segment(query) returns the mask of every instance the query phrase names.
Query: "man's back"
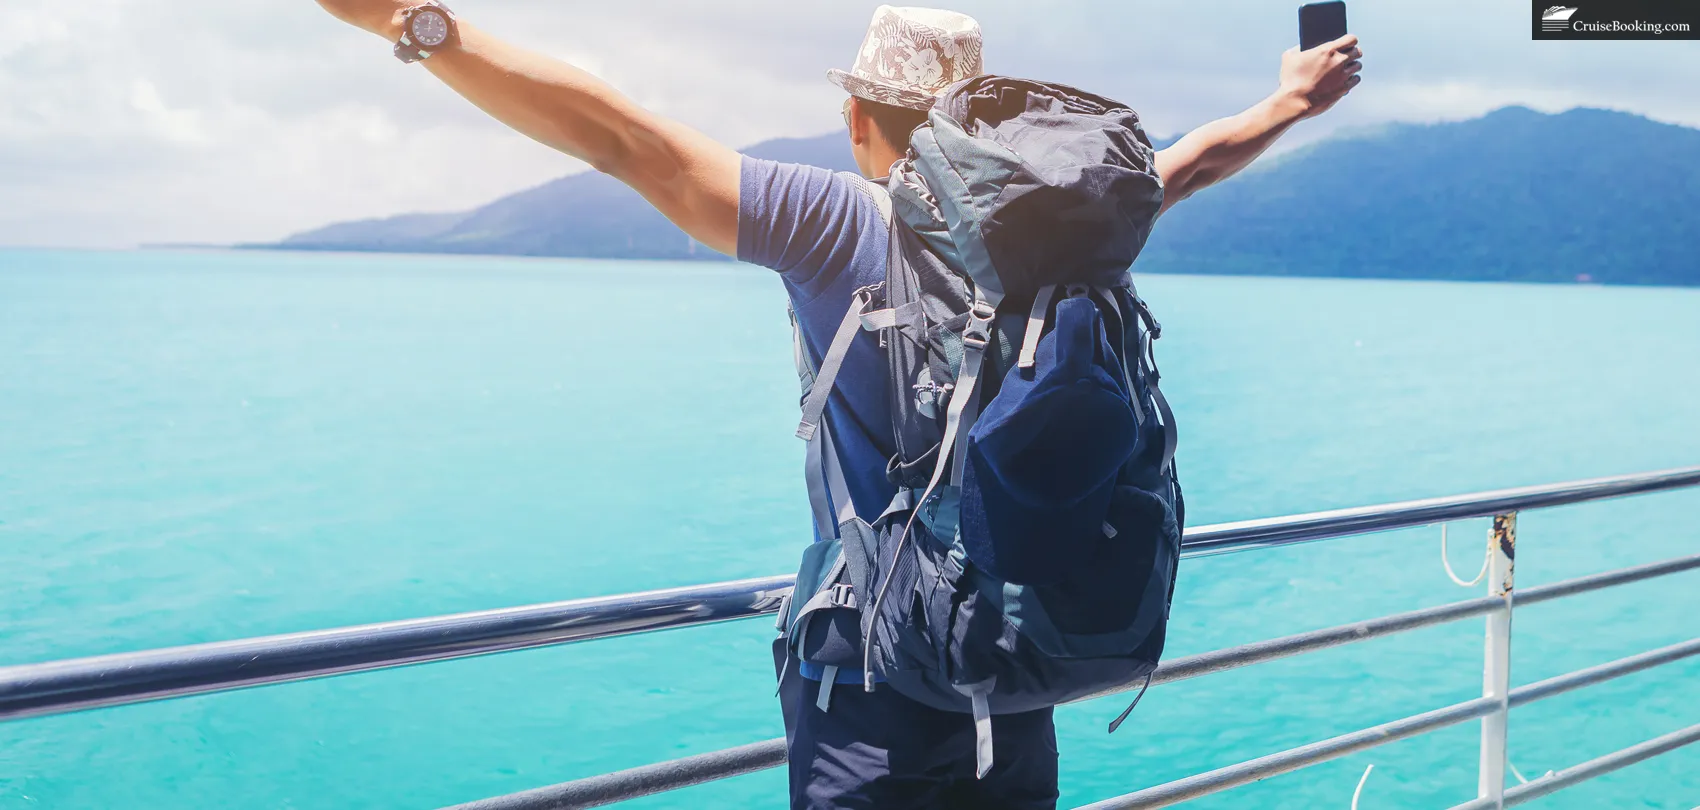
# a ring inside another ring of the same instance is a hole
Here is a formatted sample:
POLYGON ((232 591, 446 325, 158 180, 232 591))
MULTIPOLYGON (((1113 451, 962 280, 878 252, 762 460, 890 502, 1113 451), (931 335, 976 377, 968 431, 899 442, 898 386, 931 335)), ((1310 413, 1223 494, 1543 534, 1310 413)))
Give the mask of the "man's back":
MULTIPOLYGON (((807 351, 819 363, 859 289, 885 281, 889 229, 865 179, 813 167, 744 158, 740 188, 738 259, 780 272, 807 351)), ((868 521, 879 514, 895 494, 895 487, 885 480, 885 465, 894 450, 885 356, 873 333, 859 333, 852 343, 826 409, 856 513, 868 521)))

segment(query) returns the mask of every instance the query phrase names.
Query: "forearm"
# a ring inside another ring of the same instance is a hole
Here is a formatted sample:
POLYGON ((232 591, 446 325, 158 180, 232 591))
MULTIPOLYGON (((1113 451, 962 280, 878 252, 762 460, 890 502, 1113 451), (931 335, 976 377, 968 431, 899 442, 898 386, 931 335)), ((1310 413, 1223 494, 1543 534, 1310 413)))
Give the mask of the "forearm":
POLYGON ((1165 208, 1244 169, 1278 140, 1281 135, 1305 117, 1306 102, 1289 94, 1278 92, 1239 114, 1210 122, 1194 130, 1157 155, 1158 172, 1165 180, 1165 208))

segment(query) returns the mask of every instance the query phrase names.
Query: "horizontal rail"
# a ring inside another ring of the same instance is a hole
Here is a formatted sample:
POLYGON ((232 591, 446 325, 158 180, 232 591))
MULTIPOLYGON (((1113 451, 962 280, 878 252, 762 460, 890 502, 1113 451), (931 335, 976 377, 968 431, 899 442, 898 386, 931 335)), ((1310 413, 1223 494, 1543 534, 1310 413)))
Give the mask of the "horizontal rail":
POLYGON ((1129 810, 1164 807, 1218 792, 1421 734, 1483 717, 1499 710, 1500 700, 1490 697, 1483 697, 1332 738, 1084 806, 1079 810, 1129 810))
POLYGON ((444 810, 561 810, 596 807, 780 766, 787 760, 784 738, 776 738, 675 760, 591 777, 566 784, 545 787, 461 804, 444 810))
MULTIPOLYGON (((1153 686, 1395 634, 1481 615, 1503 607, 1504 601, 1497 597, 1482 597, 1241 645, 1231 648, 1173 659, 1159 667, 1152 680, 1153 686)), ((1692 570, 1700 569, 1700 553, 1524 589, 1513 596, 1515 607, 1539 604, 1561 597, 1601 590, 1692 570)), ((1140 684, 1135 682, 1081 699, 1087 700, 1131 690, 1140 684)))
POLYGON ((1700 638, 1672 645, 1655 650, 1529 684, 1513 690, 1509 696, 1509 706, 1515 708, 1536 701, 1624 676, 1700 654, 1700 638))
MULTIPOLYGON (((121 705, 314 678, 712 623, 773 613, 795 577, 774 577, 419 619, 0 668, 0 721, 121 705)), ((1186 532, 1183 558, 1269 547, 1493 514, 1504 511, 1548 507, 1700 485, 1700 466, 1667 471, 1630 475, 1202 527, 1186 532)))
POLYGON ((787 762, 785 738, 779 737, 744 745, 632 768, 491 798, 445 807, 440 810, 579 810, 604 806, 781 766, 787 762))
POLYGON ((0 721, 128 704, 435 661, 445 660, 736 619, 773 611, 792 585, 793 577, 772 577, 650 592, 238 640, 0 668, 0 721))
MULTIPOLYGON (((444 810, 581 810, 713 781, 784 764, 785 756, 783 737, 700 754, 455 806, 444 810)), ((1157 686, 1481 615, 1503 606, 1502 599, 1483 597, 1173 659, 1160 666, 1150 682, 1157 686)), ((1524 589, 1514 597, 1517 605, 1535 604, 1700 568, 1699 554, 1524 589)), ((1631 666, 1646 668, 1673 659, 1670 647, 1580 672, 1603 677, 1614 667, 1631 666)), ((1525 687, 1537 699, 1566 684, 1548 679, 1525 687)), ((1079 699, 1084 701, 1132 690, 1143 683, 1139 681, 1079 699)), ((1513 705, 1524 699, 1513 693, 1513 705)))
MULTIPOLYGON (((1600 776, 1700 741, 1700 723, 1594 759, 1561 771, 1555 772, 1509 789, 1505 793, 1504 802, 1507 807, 1523 804, 1600 776)), ((1489 810, 1493 804, 1481 798, 1451 808, 1451 810, 1489 810)))
POLYGON ((1517 511, 1525 511, 1700 485, 1700 466, 1661 472, 1599 478, 1559 484, 1498 490, 1472 494, 1312 513, 1304 515, 1218 524, 1187 533, 1186 547, 1196 555, 1221 553, 1294 544, 1349 535, 1386 531, 1470 518, 1485 517, 1517 511))
MULTIPOLYGON (((1236 787, 1455 724, 1482 717, 1501 709, 1498 698, 1483 697, 1218 769, 1088 805, 1079 810, 1141 810, 1164 807, 1236 787)), ((1509 698, 1514 707, 1699 654, 1700 638, 1560 676, 1512 690, 1509 698)))

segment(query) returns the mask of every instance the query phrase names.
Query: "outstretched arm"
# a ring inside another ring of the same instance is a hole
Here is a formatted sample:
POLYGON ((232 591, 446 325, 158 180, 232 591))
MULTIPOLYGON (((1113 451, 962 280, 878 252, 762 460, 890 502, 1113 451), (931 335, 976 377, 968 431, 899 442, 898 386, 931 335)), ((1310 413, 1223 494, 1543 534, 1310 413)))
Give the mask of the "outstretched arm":
MULTIPOLYGON (((686 126, 648 112, 598 78, 564 62, 521 49, 480 30, 463 19, 458 21, 461 44, 434 54, 421 64, 455 91, 498 120, 531 138, 581 160, 629 185, 690 236, 713 249, 731 256, 736 253, 740 163, 739 153, 686 126)), ((319 4, 336 17, 394 43, 401 33, 401 11, 414 3, 403 0, 318 0, 319 4)))
POLYGON ((1205 124, 1156 154, 1156 169, 1165 182, 1164 210, 1201 189, 1232 176, 1250 164, 1294 124, 1327 111, 1361 81, 1361 53, 1356 36, 1350 35, 1303 52, 1295 48, 1283 53, 1279 88, 1275 93, 1244 112, 1205 124))

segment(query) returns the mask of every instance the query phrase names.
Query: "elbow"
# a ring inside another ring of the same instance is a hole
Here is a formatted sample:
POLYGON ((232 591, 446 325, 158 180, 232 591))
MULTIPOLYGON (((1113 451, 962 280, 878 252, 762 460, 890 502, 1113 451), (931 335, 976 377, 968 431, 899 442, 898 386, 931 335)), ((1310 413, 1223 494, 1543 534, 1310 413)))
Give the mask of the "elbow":
POLYGON ((616 153, 600 153, 596 154, 587 154, 581 158, 595 171, 619 179, 624 180, 629 173, 630 160, 626 154, 616 153))
POLYGON ((648 120, 636 119, 616 123, 604 129, 597 141, 597 148, 585 158, 596 170, 612 176, 642 190, 669 186, 684 172, 676 150, 663 132, 648 120))
POLYGON ((1191 197, 1200 190, 1213 184, 1221 179, 1220 174, 1202 170, 1182 174, 1165 184, 1163 200, 1159 214, 1165 212, 1174 205, 1191 197))
POLYGON ((1166 182, 1164 188, 1163 207, 1166 208, 1191 196, 1199 186, 1197 182, 1200 174, 1196 172, 1186 172, 1171 178, 1166 182))
POLYGON ((572 141, 578 144, 578 150, 563 150, 586 162, 596 171, 619 178, 628 174, 632 165, 636 162, 634 155, 636 151, 631 143, 625 141, 609 128, 592 125, 594 131, 579 133, 572 141))
POLYGON ((1218 183, 1226 177, 1228 173, 1213 165, 1205 164, 1184 175, 1172 190, 1175 192, 1173 196, 1176 202, 1189 198, 1201 190, 1218 183))
POLYGON ((1198 191, 1213 185, 1225 178, 1225 174, 1218 171, 1202 171, 1193 176, 1184 196, 1190 196, 1198 191))
POLYGON ((531 127, 521 128, 543 144, 586 163, 598 172, 621 177, 635 161, 639 148, 630 131, 632 127, 607 115, 588 114, 572 99, 538 109, 531 127))

